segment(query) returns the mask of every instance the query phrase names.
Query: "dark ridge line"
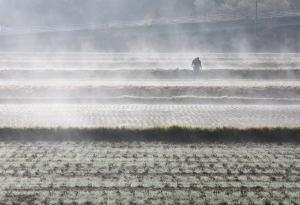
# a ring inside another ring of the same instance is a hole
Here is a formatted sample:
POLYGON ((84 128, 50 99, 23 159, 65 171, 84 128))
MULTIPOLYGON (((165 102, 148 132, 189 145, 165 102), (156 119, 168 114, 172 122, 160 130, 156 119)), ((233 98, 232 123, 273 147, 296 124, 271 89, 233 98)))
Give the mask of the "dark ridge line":
POLYGON ((247 192, 260 192, 269 191, 288 190, 297 193, 300 189, 295 187, 289 188, 285 187, 273 188, 265 188, 260 186, 250 187, 243 186, 237 187, 230 186, 226 187, 217 186, 215 187, 207 187, 209 186, 197 187, 192 186, 190 187, 175 187, 165 186, 160 188, 139 186, 135 187, 127 186, 129 187, 123 186, 125 187, 101 187, 77 186, 71 187, 66 186, 62 187, 47 187, 31 188, 25 189, 27 188, 18 188, 20 189, 14 188, 6 189, 7 191, 28 192, 54 191, 80 191, 84 192, 99 191, 118 191, 125 190, 130 192, 131 191, 166 191, 170 192, 175 191, 199 191, 197 192, 206 191, 212 191, 227 192, 229 191, 234 192, 238 191, 247 192))
MULTIPOLYGON (((152 159, 154 159, 158 162, 165 163, 164 165, 168 163, 167 162, 171 163, 175 162, 180 164, 183 163, 186 165, 193 165, 201 159, 197 160, 193 160, 189 161, 183 160, 177 159, 179 160, 159 160, 159 157, 155 158, 152 159)), ((254 166, 249 166, 249 164, 257 163, 259 161, 255 162, 248 162, 237 160, 233 161, 244 165, 243 169, 254 168, 256 167, 254 166)), ((131 160, 134 162, 138 162, 134 160, 138 158, 135 158, 106 158, 112 160, 116 159, 117 160, 128 159, 129 161, 131 160)), ((215 161, 201 161, 200 163, 212 164, 215 161)), ((142 163, 143 162, 145 158, 144 157, 140 157, 139 160, 140 158, 142 163)), ((36 158, 29 156, 28 157, 24 158, 24 160, 29 158, 30 157, 34 159, 36 158)), ((22 169, 22 167, 14 166, 15 167, 19 169, 19 168, 22 169)), ((55 163, 55 161, 52 161, 48 163, 55 163)), ((261 161, 261 163, 265 163, 267 161, 261 161)), ((207 166, 203 168, 208 168, 213 169, 207 166)), ((12 160, 9 162, 17 162, 13 160, 12 160)), ((298 171, 298 168, 292 168, 294 169, 298 171)), ((155 168, 153 165, 153 167, 148 166, 151 168, 155 168)), ((233 166, 229 167, 226 168, 232 168, 233 166)), ((68 162, 64 161, 62 162, 66 163, 68 162)), ((121 165, 118 165, 118 167, 121 167, 121 165)), ((38 158, 43 158, 41 157, 35 157, 38 158)), ((271 168, 269 167, 263 167, 266 168, 271 168)), ((217 159, 221 159, 223 158, 219 158, 217 159)), ((294 157, 297 158, 297 156, 294 157)), ((197 166, 200 167, 200 166, 201 165, 197 166)), ((4 167, 0 167, 1 168, 3 168, 4 167)), ((287 167, 285 168, 290 168, 288 167, 287 167)), ((161 157, 163 157, 162 155, 161 157)), ((64 158, 63 156, 62 158, 64 158)), ((104 159, 103 157, 102 159, 104 159)), ((281 169, 283 169, 282 167, 281 169)), ((300 169, 299 170, 300 172, 300 169)))
POLYGON ((266 101, 270 100, 295 101, 299 100, 300 86, 291 87, 281 86, 254 87, 226 86, 179 86, 153 86, 98 86, 92 87, 88 86, 82 87, 75 87, 71 86, 67 87, 53 87, 49 86, 37 87, 24 87, 20 88, 11 86, 10 87, 0 86, 0 98, 2 102, 16 99, 27 100, 27 101, 37 99, 47 99, 50 101, 56 99, 70 99, 83 100, 87 99, 91 101, 94 100, 113 100, 117 101, 126 100, 146 101, 147 100, 174 101, 195 100, 240 100, 244 101, 255 100, 266 101))
MULTIPOLYGON (((132 157, 113 157, 97 156, 97 159, 93 161, 110 160, 131 160, 137 162, 142 161, 145 159, 155 159, 156 162, 162 162, 169 163, 173 162, 182 163, 189 165, 190 164, 194 164, 195 162, 204 163, 214 163, 214 161, 204 160, 202 159, 207 159, 211 158, 218 159, 222 159, 224 162, 224 159, 228 159, 228 161, 232 160, 231 157, 213 157, 215 156, 207 157, 193 157, 193 160, 189 159, 189 157, 186 157, 180 160, 180 156, 173 154, 176 156, 174 157, 165 157, 161 155, 154 157, 146 157, 142 156, 132 157), (163 159, 160 158, 165 158, 163 159)), ((244 159, 244 162, 240 159, 244 157, 236 157, 232 156, 235 158, 235 161, 243 164, 248 167, 249 165, 247 164, 254 164, 258 162, 264 162, 268 160, 263 161, 263 160, 252 161, 254 160, 252 159, 250 163, 248 160, 244 159)), ((39 158, 39 159, 43 158, 47 158, 47 156, 40 156, 36 155, 38 156, 19 157, 13 156, 13 158, 8 162, 18 162, 18 160, 24 160, 28 158, 28 157, 39 158)), ((275 155, 277 156, 281 156, 285 157, 286 155, 290 155, 295 154, 295 157, 298 157, 298 155, 294 153, 288 153, 290 154, 282 155, 275 155)), ((66 157, 62 156, 58 157, 56 155, 56 158, 61 158, 65 159, 74 158, 72 157, 66 157)), ((55 160, 50 159, 49 163, 54 163, 55 160)), ((87 163, 80 163, 83 164, 89 164, 89 162, 85 162, 87 163)), ((66 161, 61 161, 64 162, 68 162, 66 161)), ((1 164, 0 167, 1 169, 1 164)))
MULTIPOLYGON (((162 162, 166 163, 168 162, 172 163, 174 162, 179 163, 183 163, 186 165, 193 165, 201 159, 197 160, 187 161, 178 159, 178 160, 159 160, 159 157, 155 158, 152 159, 154 159, 158 162, 162 162)), ((251 167, 247 164, 252 164, 252 162, 246 162, 238 160, 237 160, 233 162, 239 163, 245 165, 245 169, 248 168, 255 168, 255 166, 251 167)), ((135 158, 129 157, 131 158, 108 158, 106 159, 115 160, 119 160, 126 159, 131 160, 135 162, 136 158, 135 158)), ((215 162, 213 161, 201 161, 201 163, 209 163, 211 164, 215 162)), ((12 160, 9 162, 17 162, 19 161, 12 160)), ((15 166, 16 168, 21 169, 23 168, 16 166, 15 166)), ((145 159, 144 157, 140 157, 140 159, 145 159)), ((51 163, 55 163, 55 161, 51 161, 51 163)), ((38 159, 43 158, 41 157, 37 157, 38 159)), ((62 161, 65 163, 67 163, 67 161, 62 161)), ((267 161, 260 161, 264 163, 267 161)), ((28 157, 27 157, 23 160, 28 159, 28 157)), ((227 167, 229 168, 233 168, 233 166, 231 167, 227 167)), ((298 171, 298 169, 296 168, 294 169, 298 171)), ((257 163, 258 161, 257 162, 253 162, 253 163, 257 163)), ((203 167, 206 168, 210 168, 208 167, 203 167)), ((217 159, 221 159, 223 158, 219 158, 217 159)), ((153 168, 155 167, 151 167, 149 168, 153 168)), ((121 167, 121 164, 120 166, 117 167, 121 167)), ((295 156, 296 158, 298 157, 296 156, 295 156)), ((32 157, 33 159, 35 158, 33 157, 32 157)), ((4 168, 2 167, 0 167, 0 168, 4 168)), ((106 158, 101 158, 104 159, 106 158)), ((271 167, 266 167, 269 168, 271 167)), ((285 167, 288 168, 290 167, 285 167)), ((29 157, 31 157, 30 155, 29 157)), ((162 155, 161 157, 163 157, 162 155)), ((99 161, 101 161, 100 159, 99 161)), ((141 161, 142 163, 142 160, 141 161)))
POLYGON ((125 141, 143 141, 147 142, 156 141, 180 143, 199 142, 248 142, 271 143, 269 142, 280 143, 300 143, 300 127, 277 127, 247 128, 243 129, 226 127, 222 128, 191 128, 174 126, 172 127, 160 128, 158 127, 141 129, 121 128, 39 128, 21 128, 6 127, 0 128, 0 141, 13 141, 17 140, 24 141, 108 141, 112 142, 125 141))
MULTIPOLYGON (((242 174, 236 173, 206 173, 208 172, 200 173, 159 173, 123 173, 124 172, 118 173, 119 172, 113 173, 95 173, 75 174, 77 173, 72 174, 71 172, 67 174, 65 174, 65 169, 63 174, 55 173, 50 174, 48 173, 42 173, 38 175, 34 174, 0 174, 1 177, 8 177, 6 176, 17 178, 17 177, 28 178, 36 178, 34 179, 40 178, 46 175, 48 176, 52 176, 66 178, 73 178, 96 177, 101 177, 106 179, 113 178, 117 176, 134 176, 138 177, 155 176, 172 176, 177 177, 184 176, 207 177, 240 177, 244 176, 251 177, 259 177, 263 176, 268 177, 281 177, 280 180, 276 179, 273 181, 271 180, 271 182, 286 182, 291 182, 296 183, 300 182, 300 178, 296 180, 291 179, 291 177, 299 177, 297 174, 291 174, 267 173, 261 173, 263 174, 258 173, 252 174, 254 173, 246 173, 242 174), (290 178, 290 180, 285 180, 283 181, 284 178, 290 178)), ((237 181, 236 180, 236 179, 229 180, 225 179, 226 180, 218 180, 218 182, 240 182, 243 180, 237 181)), ((260 182, 270 182, 267 180, 253 180, 251 181, 260 182)), ((251 180, 246 180, 249 181, 251 180)))
MULTIPOLYGON (((214 161, 198 161, 202 159, 200 158, 197 160, 189 160, 181 159, 183 160, 178 159, 170 160, 167 159, 163 160, 159 160, 164 156, 159 156, 161 157, 150 158, 154 160, 154 158, 157 162, 170 163, 174 162, 179 163, 183 163, 187 165, 195 164, 196 162, 205 163, 214 163, 214 161)), ((147 157, 141 157, 143 156, 135 158, 131 157, 125 158, 126 157, 120 158, 122 157, 114 158, 109 158, 101 157, 97 157, 98 160, 96 161, 100 161, 104 159, 111 160, 131 160, 135 162, 140 162, 136 160, 139 159, 141 163, 143 160, 141 159, 150 159, 147 157)), ((237 162, 244 165, 245 168, 251 168, 255 166, 249 166, 249 164, 254 164, 260 162, 266 162, 266 160, 264 161, 259 161, 259 160, 251 162, 242 161, 238 159, 232 162, 237 162)), ((19 158, 24 160, 32 156, 27 156, 29 157, 19 158)), ((18 162, 18 160, 12 160, 9 162, 18 162)), ((55 160, 52 160, 48 163, 55 163, 55 160)), ((37 158, 41 159, 42 158, 46 158, 44 157, 37 156, 37 158)), ((220 157, 219 157, 216 159, 225 159, 220 157)), ((64 161, 62 162, 66 163, 69 161, 64 161)), ((299 156, 297 155, 294 157, 296 158, 299 156)), ((15 167, 20 168, 22 167, 15 166, 15 167)), ((63 157, 61 158, 65 159, 67 158, 63 157)), ((4 168, 2 167, 0 165, 0 168, 4 168)), ((209 168, 208 166, 204 168, 209 168)), ((233 168, 231 167, 226 167, 229 168, 233 168)), ((297 168, 294 169, 298 170, 297 168)), ((229 158, 228 161, 230 161, 229 158)), ((85 163, 88 164, 88 163, 89 162, 85 163)), ((149 167, 152 168, 154 167, 149 167)))
POLYGON ((37 98, 0 98, 0 104, 5 104, 9 103, 18 104, 30 104, 34 103, 41 104, 50 104, 61 103, 76 104, 80 103, 89 104, 99 104, 97 103, 106 104, 112 104, 110 103, 119 104, 130 104, 134 103, 143 104, 201 104, 230 104, 243 104, 266 105, 300 105, 300 98, 298 99, 278 98, 280 99, 272 98, 274 99, 262 98, 244 98, 224 97, 216 98, 194 97, 180 98, 173 97, 167 98, 152 97, 147 98, 131 97, 127 97, 97 98, 84 98, 86 97, 78 98, 74 97, 66 98, 49 98, 45 97, 37 98))
POLYGON ((14 78, 15 79, 51 79, 66 76, 69 78, 92 79, 122 78, 137 79, 143 78, 152 79, 201 79, 226 77, 229 78, 242 78, 247 79, 251 78, 256 79, 300 79, 300 69, 264 69, 266 70, 258 69, 219 69, 203 70, 197 77, 191 70, 185 69, 181 69, 165 70, 161 69, 135 70, 9 70, 5 70, 1 69, 0 72, 0 79, 14 78))

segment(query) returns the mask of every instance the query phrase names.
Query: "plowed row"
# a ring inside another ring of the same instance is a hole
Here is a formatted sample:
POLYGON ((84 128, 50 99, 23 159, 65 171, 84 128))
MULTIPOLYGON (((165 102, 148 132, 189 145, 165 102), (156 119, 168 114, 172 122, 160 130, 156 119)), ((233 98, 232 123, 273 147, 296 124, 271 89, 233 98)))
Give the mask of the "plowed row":
POLYGON ((230 204, 238 203, 245 204, 260 204, 268 202, 281 202, 285 204, 296 204, 300 202, 300 179, 299 175, 300 169, 300 150, 298 146, 288 144, 284 145, 264 144, 180 144, 148 143, 109 143, 71 142, 55 143, 43 142, 27 143, 12 142, 8 143, 0 143, 0 178, 1 182, 0 191, 0 203, 19 203, 25 201, 32 204, 41 202, 51 204, 76 202, 81 204, 88 202, 97 204, 104 203, 135 203, 142 204, 149 203, 158 204, 165 203, 172 204, 176 203, 193 204, 219 204, 223 202, 230 204))
POLYGON ((174 126, 205 127, 261 127, 268 126, 272 127, 281 126, 288 126, 297 127, 300 123, 300 105, 211 105, 207 104, 202 105, 196 104, 187 105, 163 104, 112 104, 53 104, 1 104, 0 109, 1 116, 0 123, 0 127, 95 127, 130 127, 134 128, 174 126))

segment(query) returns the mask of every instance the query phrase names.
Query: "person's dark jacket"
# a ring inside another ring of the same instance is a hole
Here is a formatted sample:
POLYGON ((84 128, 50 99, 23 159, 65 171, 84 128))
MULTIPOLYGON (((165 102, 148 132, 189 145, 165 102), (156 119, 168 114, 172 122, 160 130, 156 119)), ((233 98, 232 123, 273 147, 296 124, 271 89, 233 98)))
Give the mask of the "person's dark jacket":
POLYGON ((198 66, 201 67, 201 62, 199 58, 195 58, 192 62, 193 67, 194 66, 198 66))

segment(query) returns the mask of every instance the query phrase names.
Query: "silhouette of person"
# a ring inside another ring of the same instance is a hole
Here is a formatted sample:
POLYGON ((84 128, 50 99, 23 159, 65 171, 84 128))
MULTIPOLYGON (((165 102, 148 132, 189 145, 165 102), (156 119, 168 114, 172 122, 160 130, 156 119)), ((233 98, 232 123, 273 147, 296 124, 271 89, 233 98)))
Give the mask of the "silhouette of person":
POLYGON ((192 63, 193 71, 195 74, 199 74, 201 69, 202 69, 202 64, 200 59, 199 58, 198 56, 197 58, 193 59, 192 63))

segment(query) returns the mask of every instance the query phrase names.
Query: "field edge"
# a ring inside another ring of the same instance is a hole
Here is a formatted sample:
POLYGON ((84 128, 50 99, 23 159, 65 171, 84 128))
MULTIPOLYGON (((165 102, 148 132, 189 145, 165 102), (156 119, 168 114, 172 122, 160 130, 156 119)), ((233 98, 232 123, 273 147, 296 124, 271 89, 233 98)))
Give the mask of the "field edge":
POLYGON ((170 127, 136 128, 108 128, 104 127, 94 128, 46 128, 40 127, 32 128, 4 127, 0 128, 0 141, 12 141, 16 140, 21 141, 74 141, 122 141, 155 141, 178 142, 270 142, 287 143, 291 142, 296 143, 300 143, 300 127, 273 127, 239 128, 224 127, 216 128, 186 127, 172 126, 170 127))

